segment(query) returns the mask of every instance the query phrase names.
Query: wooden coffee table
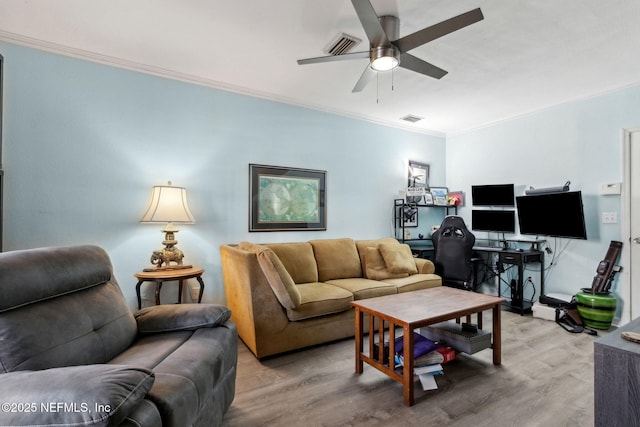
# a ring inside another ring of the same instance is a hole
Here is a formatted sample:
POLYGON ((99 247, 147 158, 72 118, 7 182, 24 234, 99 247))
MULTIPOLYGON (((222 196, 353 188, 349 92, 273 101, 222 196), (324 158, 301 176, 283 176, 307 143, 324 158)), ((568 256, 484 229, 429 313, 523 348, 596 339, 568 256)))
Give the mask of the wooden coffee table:
POLYGON ((356 373, 362 374, 364 362, 376 368, 395 380, 403 384, 404 405, 410 406, 414 404, 414 382, 413 333, 414 329, 448 320, 466 317, 468 322, 473 314, 477 314, 478 327, 482 329, 482 312, 491 309, 493 314, 493 363, 497 365, 501 364, 501 326, 500 321, 502 298, 443 286, 434 288, 378 297, 350 302, 355 309, 356 373), (403 328, 403 346, 404 366, 401 374, 395 370, 393 361, 395 334, 396 327, 403 328), (389 348, 389 362, 385 363, 383 351, 374 352, 374 343, 382 350, 386 330, 388 334, 389 348), (369 315, 369 348, 366 355, 363 346, 365 332, 364 317, 365 312, 369 315))

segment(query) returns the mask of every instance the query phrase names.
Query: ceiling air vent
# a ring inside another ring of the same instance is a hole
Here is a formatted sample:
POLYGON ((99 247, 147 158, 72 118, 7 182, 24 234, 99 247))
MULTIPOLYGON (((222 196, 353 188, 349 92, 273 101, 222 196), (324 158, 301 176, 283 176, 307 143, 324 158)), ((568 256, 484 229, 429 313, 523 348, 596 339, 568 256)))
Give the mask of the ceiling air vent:
POLYGON ((361 42, 361 40, 352 36, 342 33, 335 38, 327 47, 324 52, 333 55, 342 55, 349 52, 357 45, 361 42))
POLYGON ((402 116, 401 120, 412 123, 415 123, 421 120, 423 120, 423 118, 418 116, 412 115, 407 115, 403 117, 402 116))

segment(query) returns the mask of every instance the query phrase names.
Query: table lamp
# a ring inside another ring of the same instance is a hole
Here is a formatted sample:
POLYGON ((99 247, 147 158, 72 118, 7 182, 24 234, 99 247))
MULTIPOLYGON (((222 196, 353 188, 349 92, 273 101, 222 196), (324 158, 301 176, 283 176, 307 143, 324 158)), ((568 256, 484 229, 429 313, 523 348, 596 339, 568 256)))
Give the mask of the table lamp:
POLYGON ((161 231, 166 234, 163 243, 165 247, 159 250, 153 251, 150 261, 156 267, 152 270, 165 269, 170 269, 191 268, 182 264, 183 255, 182 251, 176 247, 177 241, 174 236, 179 230, 175 227, 174 223, 193 224, 195 220, 188 207, 185 188, 172 186, 170 180, 166 186, 153 186, 148 208, 140 221, 141 223, 167 223, 161 231))

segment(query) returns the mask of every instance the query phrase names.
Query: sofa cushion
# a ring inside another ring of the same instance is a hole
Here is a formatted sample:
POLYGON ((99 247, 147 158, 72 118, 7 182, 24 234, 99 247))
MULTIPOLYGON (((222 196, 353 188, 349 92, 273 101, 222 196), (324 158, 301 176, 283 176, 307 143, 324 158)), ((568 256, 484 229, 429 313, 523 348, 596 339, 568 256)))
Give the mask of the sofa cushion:
POLYGON ((15 403, 20 410, 15 412, 0 410, 0 425, 6 426, 15 425, 104 426, 119 425, 143 400, 154 382, 154 375, 150 370, 129 366, 100 364, 55 368, 38 371, 21 371, 3 374, 0 391, 4 405, 10 407, 15 403))
POLYGON ((0 274, 2 289, 6 290, 0 300, 0 372, 43 369, 72 365, 104 363, 128 347, 135 338, 137 333, 135 320, 111 271, 111 263, 105 251, 97 246, 84 246, 45 248, 0 253, 0 274))
POLYGON ((354 300, 354 295, 350 292, 340 287, 325 283, 315 282, 298 285, 302 301, 300 307, 295 310, 287 309, 287 316, 292 321, 296 321, 344 311, 351 309, 350 302, 354 300))
POLYGON ((421 258, 414 258, 415 263, 418 270, 418 273, 429 274, 434 274, 435 272, 435 267, 434 263, 430 260, 421 258))
POLYGON ((167 332, 187 330, 194 330, 206 327, 215 327, 221 325, 229 319, 231 315, 231 311, 226 307, 218 304, 185 304, 175 305, 161 305, 148 307, 138 311, 134 315, 137 322, 139 333, 152 333, 167 332))
POLYGON ((361 262, 363 266, 363 276, 365 276, 364 272, 365 252, 366 248, 376 248, 377 250, 379 244, 384 244, 382 243, 391 244, 400 244, 397 239, 390 237, 385 238, 366 240, 359 240, 355 242, 356 246, 361 262))
POLYGON ((410 248, 407 244, 391 244, 383 243, 378 246, 388 270, 394 273, 405 273, 414 274, 418 273, 415 261, 410 248))
POLYGON ((395 285, 386 283, 379 281, 362 278, 349 278, 347 279, 339 279, 327 281, 327 283, 346 290, 353 294, 355 300, 359 300, 369 298, 398 293, 395 285))
POLYGON ((146 398, 155 404, 162 417, 163 425, 176 426, 219 425, 221 423, 197 423, 197 419, 203 416, 203 412, 214 412, 205 417, 222 415, 227 409, 234 397, 234 382, 228 375, 236 376, 237 352, 231 350, 237 348, 237 332, 233 323, 227 322, 215 328, 203 328, 193 331, 183 331, 141 335, 129 349, 114 359, 110 363, 140 366, 154 371, 155 381, 146 398), (219 390, 220 386, 228 387, 227 391, 219 390))
POLYGON ((5 252, 0 255, 0 276, 2 280, 3 287, 13 291, 4 294, 0 302, 0 313, 38 302, 49 300, 82 290, 91 288, 109 281, 112 277, 111 265, 109 257, 104 250, 95 246, 86 245, 84 246, 56 247, 42 248, 5 252))
POLYGON ((364 261, 363 268, 366 278, 373 280, 379 280, 404 277, 408 276, 408 273, 393 273, 388 270, 384 260, 379 250, 375 247, 367 247, 364 251, 364 261))
POLYGON ((105 363, 130 345, 136 337, 136 322, 117 285, 113 281, 82 291, 73 293, 43 302, 36 303, 0 314, 0 371, 31 370, 44 369, 63 366, 105 363))
POLYGON ((419 274, 410 275, 404 278, 384 279, 383 282, 394 285, 397 289, 397 293, 407 292, 416 290, 432 288, 443 285, 441 277, 435 274, 425 274, 417 273, 419 274))
POLYGON ((324 282, 334 279, 351 278, 362 277, 362 268, 354 240, 348 238, 337 239, 313 240, 309 242, 312 246, 317 264, 318 272, 318 280, 324 282))
POLYGON ((274 251, 295 283, 297 284, 314 282, 318 282, 318 272, 313 250, 312 246, 306 242, 300 242, 296 243, 278 243, 265 245, 274 251))
POLYGON ((286 308, 296 309, 300 304, 300 295, 297 289, 295 282, 282 263, 280 259, 271 248, 263 245, 257 245, 246 242, 240 242, 239 248, 256 254, 259 265, 276 297, 281 304, 286 308))

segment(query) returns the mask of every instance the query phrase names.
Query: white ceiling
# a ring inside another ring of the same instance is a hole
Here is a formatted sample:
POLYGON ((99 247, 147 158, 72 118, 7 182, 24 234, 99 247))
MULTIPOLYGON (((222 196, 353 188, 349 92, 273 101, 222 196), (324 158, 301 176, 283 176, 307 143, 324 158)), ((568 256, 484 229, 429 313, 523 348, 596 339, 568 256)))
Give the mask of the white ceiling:
POLYGON ((355 50, 368 50, 368 42, 350 0, 18 0, 0 0, 0 40, 6 41, 175 78, 428 133, 453 134, 568 101, 579 99, 640 83, 640 0, 371 0, 377 14, 399 16, 401 37, 480 6, 486 19, 409 52, 448 71, 444 78, 437 80, 403 69, 381 74, 360 93, 350 92, 367 64, 367 59, 299 66, 296 59, 320 56, 333 38, 343 32, 364 40, 355 50), (425 118, 410 125, 399 119, 409 114, 425 118))

